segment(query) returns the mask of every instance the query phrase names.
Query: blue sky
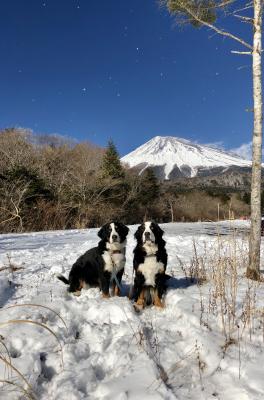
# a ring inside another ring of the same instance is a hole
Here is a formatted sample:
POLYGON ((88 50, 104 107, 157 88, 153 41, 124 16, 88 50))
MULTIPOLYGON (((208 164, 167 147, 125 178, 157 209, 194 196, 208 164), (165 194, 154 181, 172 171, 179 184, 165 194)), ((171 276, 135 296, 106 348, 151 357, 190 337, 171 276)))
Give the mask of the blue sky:
MULTIPOLYGON (((236 43, 218 36, 206 29, 178 28, 165 11, 160 9, 156 0, 2 0, 0 4, 0 49, 1 53, 0 78, 0 127, 20 126, 30 128, 39 133, 58 133, 105 146, 109 137, 113 138, 122 156, 156 135, 168 135, 181 137, 203 143, 222 143, 225 148, 232 149, 250 141, 252 133, 252 113, 244 111, 252 105, 251 57, 232 55, 230 51, 242 48, 236 43)), ((250 28, 238 22, 223 20, 218 23, 250 41, 250 28)))

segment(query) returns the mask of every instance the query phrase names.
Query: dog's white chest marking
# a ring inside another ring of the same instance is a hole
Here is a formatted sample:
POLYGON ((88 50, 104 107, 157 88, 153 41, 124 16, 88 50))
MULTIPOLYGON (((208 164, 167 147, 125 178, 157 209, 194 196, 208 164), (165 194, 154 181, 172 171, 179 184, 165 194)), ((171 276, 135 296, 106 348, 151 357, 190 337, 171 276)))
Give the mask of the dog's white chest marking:
POLYGON ((105 251, 102 255, 103 258, 105 262, 105 270, 112 273, 112 271, 115 269, 116 274, 119 270, 120 270, 124 268, 126 259, 124 253, 116 253, 112 254, 108 251, 105 251))
POLYGON ((144 242, 143 248, 148 256, 151 255, 156 255, 157 250, 158 252, 158 248, 157 244, 154 243, 150 241, 145 243, 144 242))
POLYGON ((165 272, 164 271, 164 264, 161 262, 157 262, 156 256, 149 256, 145 258, 144 263, 140 264, 138 268, 138 272, 139 270, 143 275, 145 279, 145 285, 151 286, 155 287, 155 280, 156 274, 165 272))

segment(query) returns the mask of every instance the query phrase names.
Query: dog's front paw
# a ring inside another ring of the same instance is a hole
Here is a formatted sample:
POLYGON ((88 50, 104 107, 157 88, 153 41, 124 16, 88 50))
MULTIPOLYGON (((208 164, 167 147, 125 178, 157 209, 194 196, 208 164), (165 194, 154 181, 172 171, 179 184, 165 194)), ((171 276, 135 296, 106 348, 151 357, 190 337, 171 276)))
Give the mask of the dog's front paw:
POLYGON ((134 307, 136 311, 140 311, 143 310, 145 303, 144 298, 141 297, 140 296, 134 305, 134 307))
POLYGON ((164 304, 158 296, 157 295, 154 299, 154 305, 159 308, 164 308, 165 306, 164 304))
POLYGON ((71 293, 75 296, 79 297, 81 295, 81 291, 78 291, 71 293))
POLYGON ((113 293, 114 291, 113 295, 114 293, 114 296, 120 296, 120 291, 119 287, 115 286, 117 287, 115 287, 113 293))
POLYGON ((134 307, 135 312, 139 313, 140 312, 143 310, 144 306, 143 304, 138 304, 136 303, 133 305, 134 307))

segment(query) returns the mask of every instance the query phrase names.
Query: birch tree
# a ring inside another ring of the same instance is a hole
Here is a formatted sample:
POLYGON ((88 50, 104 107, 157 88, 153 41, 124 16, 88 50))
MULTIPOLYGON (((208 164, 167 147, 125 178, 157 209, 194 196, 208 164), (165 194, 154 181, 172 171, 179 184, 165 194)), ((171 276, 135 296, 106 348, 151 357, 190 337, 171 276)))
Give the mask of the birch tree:
POLYGON ((249 261, 246 274, 248 278, 256 280, 260 279, 260 254, 261 232, 261 172, 262 150, 262 76, 261 63, 262 41, 261 35, 262 31, 262 22, 263 0, 242 1, 232 0, 160 0, 161 5, 165 6, 169 12, 174 16, 178 24, 190 24, 196 27, 206 27, 220 35, 230 39, 239 44, 239 49, 231 51, 234 54, 248 55, 252 56, 253 103, 254 121, 253 128, 252 151, 251 204, 251 221, 249 245, 249 261), (238 18, 241 22, 249 24, 252 30, 252 40, 250 44, 243 38, 218 26, 218 17, 238 18))

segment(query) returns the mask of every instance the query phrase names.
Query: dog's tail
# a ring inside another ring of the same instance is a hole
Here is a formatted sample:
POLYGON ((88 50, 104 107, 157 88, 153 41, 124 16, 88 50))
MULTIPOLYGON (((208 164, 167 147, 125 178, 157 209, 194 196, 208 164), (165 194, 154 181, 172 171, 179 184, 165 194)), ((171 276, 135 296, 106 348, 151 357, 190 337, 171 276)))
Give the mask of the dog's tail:
POLYGON ((58 276, 57 274, 57 278, 67 285, 69 285, 69 280, 64 277, 64 276, 59 274, 58 276))

